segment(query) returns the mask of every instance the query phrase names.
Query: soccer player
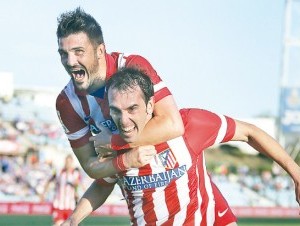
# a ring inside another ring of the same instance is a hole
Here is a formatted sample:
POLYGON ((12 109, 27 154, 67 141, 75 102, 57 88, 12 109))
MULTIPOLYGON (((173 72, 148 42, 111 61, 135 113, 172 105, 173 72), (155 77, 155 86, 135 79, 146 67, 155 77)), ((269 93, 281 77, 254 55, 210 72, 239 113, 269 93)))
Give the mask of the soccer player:
MULTIPOLYGON (((95 150, 93 141, 89 140, 92 134, 100 134, 101 139, 105 140, 109 147, 122 147, 122 143, 117 143, 120 140, 117 134, 117 128, 110 116, 106 98, 105 97, 105 84, 108 78, 120 68, 125 67, 133 67, 138 68, 148 75, 155 85, 155 109, 153 119, 149 122, 138 140, 130 144, 130 147, 137 147, 141 145, 154 144, 162 142, 182 135, 184 129, 180 115, 172 95, 150 63, 144 58, 138 55, 127 55, 115 52, 108 54, 105 45, 101 28, 97 21, 90 15, 84 12, 80 7, 72 11, 63 13, 58 19, 57 35, 58 45, 58 51, 61 58, 61 62, 70 77, 70 81, 58 96, 56 102, 57 114, 67 136, 71 146, 83 169, 92 178, 100 178, 113 175, 116 172, 113 167, 107 167, 103 165, 95 150), (108 128, 111 133, 104 133, 104 128, 108 128)), ((101 154, 101 148, 97 148, 97 152, 101 154)))
MULTIPOLYGON (((219 207, 220 197, 215 192, 209 176, 206 169, 203 151, 212 145, 217 143, 231 141, 242 141, 246 142, 260 152, 270 157, 288 172, 294 181, 295 185, 296 201, 300 202, 300 168, 274 139, 256 126, 221 115, 199 109, 181 109, 181 115, 185 129, 183 136, 155 145, 156 153, 144 156, 151 162, 140 168, 131 168, 129 156, 123 151, 118 151, 118 156, 113 159, 113 165, 119 172, 117 177, 99 179, 91 185, 80 201, 70 218, 64 225, 76 225, 98 207, 103 204, 115 183, 119 184, 127 202, 131 221, 133 225, 236 225, 235 220, 231 215, 230 209, 219 210, 217 215, 215 209, 219 207)), ((154 105, 153 88, 150 79, 138 70, 127 68, 116 73, 107 83, 108 98, 110 113, 123 139, 128 143, 135 142, 153 116, 154 105)))
POLYGON ((63 168, 60 173, 56 174, 51 177, 45 186, 45 190, 43 195, 45 195, 48 191, 49 186, 52 181, 55 185, 55 190, 53 204, 53 211, 52 211, 54 226, 58 226, 68 218, 74 209, 76 205, 76 199, 77 195, 76 193, 76 189, 80 182, 80 172, 74 167, 73 163, 73 159, 72 155, 67 155, 65 159, 65 163, 63 168))

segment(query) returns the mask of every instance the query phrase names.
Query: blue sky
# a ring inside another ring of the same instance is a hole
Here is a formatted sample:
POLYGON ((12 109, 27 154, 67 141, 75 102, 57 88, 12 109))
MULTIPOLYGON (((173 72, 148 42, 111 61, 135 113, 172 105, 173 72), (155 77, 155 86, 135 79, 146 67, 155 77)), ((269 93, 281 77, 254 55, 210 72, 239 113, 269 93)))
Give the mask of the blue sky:
POLYGON ((54 1, 13 0, 11 1, 0 1, 1 12, 0 16, 1 40, 0 71, 8 71, 14 74, 15 85, 20 86, 62 87, 68 82, 68 76, 61 65, 57 51, 56 32, 56 18, 61 13, 79 6, 92 15, 98 20, 102 27, 108 52, 115 51, 138 54, 143 56, 149 60, 174 94, 179 107, 192 107, 203 108, 238 118, 252 117, 263 114, 277 115, 279 104, 279 85, 281 73, 285 0, 191 0, 187 1, 177 0, 154 0, 150 1, 132 0, 116 0, 108 1, 100 0, 70 1, 66 0, 54 1))

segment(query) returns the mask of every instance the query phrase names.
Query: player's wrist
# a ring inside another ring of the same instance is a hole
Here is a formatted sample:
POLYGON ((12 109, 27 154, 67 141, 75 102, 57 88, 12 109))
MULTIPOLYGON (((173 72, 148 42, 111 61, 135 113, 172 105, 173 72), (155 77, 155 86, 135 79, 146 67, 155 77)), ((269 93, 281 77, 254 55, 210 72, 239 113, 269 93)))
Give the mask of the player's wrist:
POLYGON ((68 219, 68 220, 70 223, 70 225, 77 225, 81 222, 75 217, 77 216, 71 215, 68 219))
POLYGON ((119 172, 125 171, 129 168, 130 168, 126 160, 126 158, 125 153, 118 155, 117 157, 113 158, 112 163, 115 169, 119 172))

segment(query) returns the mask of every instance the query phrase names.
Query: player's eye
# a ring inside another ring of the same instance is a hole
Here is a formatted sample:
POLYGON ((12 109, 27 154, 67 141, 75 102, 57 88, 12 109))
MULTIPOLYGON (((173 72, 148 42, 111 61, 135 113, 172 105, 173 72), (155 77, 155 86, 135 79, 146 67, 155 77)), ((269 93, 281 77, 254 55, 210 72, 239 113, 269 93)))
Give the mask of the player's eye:
POLYGON ((131 113, 133 113, 137 111, 138 110, 138 106, 137 105, 133 105, 135 106, 130 106, 132 107, 128 108, 128 112, 131 113))
POLYGON ((78 50, 75 50, 75 54, 76 56, 80 56, 84 54, 84 50, 80 49, 76 49, 78 50))

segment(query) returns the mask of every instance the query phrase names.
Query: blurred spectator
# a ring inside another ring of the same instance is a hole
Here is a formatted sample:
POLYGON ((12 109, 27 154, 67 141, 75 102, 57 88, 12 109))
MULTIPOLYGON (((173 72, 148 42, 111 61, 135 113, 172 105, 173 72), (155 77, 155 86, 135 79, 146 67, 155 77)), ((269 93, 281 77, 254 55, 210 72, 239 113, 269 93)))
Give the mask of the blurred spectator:
POLYGON ((49 180, 46 184, 44 193, 42 195, 42 201, 44 200, 43 196, 47 193, 50 183, 54 181, 55 187, 55 191, 53 203, 53 221, 55 226, 59 225, 69 217, 76 205, 76 202, 78 198, 77 189, 81 179, 79 169, 74 167, 72 155, 68 154, 65 159, 65 164, 63 168, 60 173, 55 173, 49 180))

